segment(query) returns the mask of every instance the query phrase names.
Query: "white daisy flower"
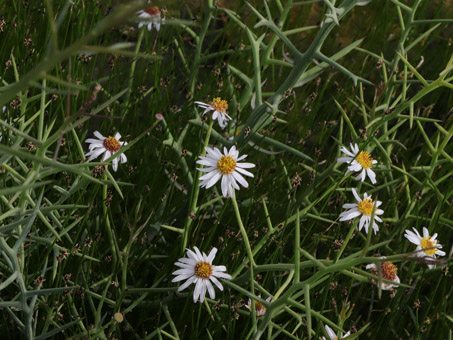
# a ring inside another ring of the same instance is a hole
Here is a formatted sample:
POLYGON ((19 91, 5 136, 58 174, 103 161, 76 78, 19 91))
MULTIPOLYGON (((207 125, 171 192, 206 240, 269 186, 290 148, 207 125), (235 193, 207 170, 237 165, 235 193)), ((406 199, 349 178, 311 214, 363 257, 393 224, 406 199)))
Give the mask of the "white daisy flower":
POLYGON ((187 254, 188 258, 181 258, 176 262, 174 264, 182 269, 177 270, 171 274, 176 276, 171 282, 178 282, 183 280, 187 281, 177 288, 179 293, 193 283, 195 284, 195 288, 193 298, 195 304, 198 300, 203 303, 207 290, 211 299, 215 299, 215 291, 212 282, 223 292, 223 287, 217 278, 232 279, 231 275, 225 273, 226 267, 222 265, 220 266, 215 266, 211 264, 217 252, 217 248, 213 247, 208 256, 207 254, 201 253, 197 247, 194 247, 195 252, 194 252, 187 248, 187 254))
MULTIPOLYGON (((256 301, 255 302, 255 312, 257 317, 260 317, 264 315, 266 311, 266 308, 260 302, 256 301)), ((244 306, 247 308, 251 311, 252 309, 251 300, 249 297, 248 302, 248 304, 244 306)), ((264 301, 269 302, 270 302, 272 298, 272 296, 270 296, 264 301)), ((261 295, 257 295, 260 297, 261 297, 261 295)))
MULTIPOLYGON (((325 329, 330 339, 331 340, 337 340, 338 338, 336 334, 329 326, 325 325, 325 329)), ((341 335, 341 338, 344 338, 350 335, 350 331, 348 331, 345 335, 341 335)), ((326 340, 326 338, 324 337, 321 338, 324 340, 326 340)))
POLYGON ((359 197, 355 189, 352 187, 352 191, 358 203, 346 204, 343 205, 343 208, 347 210, 340 214, 340 221, 350 220, 361 215, 361 218, 359 224, 359 232, 365 225, 365 231, 368 235, 368 230, 371 220, 372 211, 374 206, 376 206, 374 216, 374 220, 372 225, 375 235, 379 228, 375 221, 382 222, 382 219, 376 215, 381 215, 384 211, 381 209, 376 209, 383 203, 380 201, 373 202, 370 195, 369 197, 365 192, 363 200, 359 197))
POLYGON ((147 26, 148 31, 151 31, 153 27, 158 31, 160 30, 160 26, 164 24, 165 24, 165 18, 162 18, 160 9, 156 6, 153 6, 141 11, 137 12, 139 18, 147 20, 139 22, 138 27, 139 29, 144 26, 147 26))
MULTIPOLYGON (((105 138, 100 132, 96 131, 95 130, 94 135, 99 139, 88 138, 90 139, 85 140, 86 143, 90 143, 89 148, 90 151, 84 156, 89 157, 88 162, 96 158, 102 154, 104 154, 101 161, 104 161, 120 150, 122 146, 127 145, 127 142, 121 142, 119 141, 121 137, 120 133, 116 133, 114 137, 110 136, 105 138)), ((114 158, 112 161, 112 166, 114 171, 117 171, 118 165, 118 159, 122 163, 127 163, 127 158, 123 152, 119 157, 114 158)))
POLYGON ((252 168, 256 166, 251 163, 237 163, 241 160, 247 158, 247 154, 239 157, 239 152, 237 151, 235 146, 232 146, 229 151, 224 146, 224 154, 221 153, 219 149, 206 147, 207 152, 206 156, 199 156, 200 159, 195 162, 206 167, 204 168, 196 168, 199 170, 207 173, 199 178, 201 181, 199 185, 203 188, 210 188, 222 177, 221 186, 223 197, 233 197, 234 191, 233 189, 239 190, 240 188, 237 182, 239 182, 243 187, 247 188, 248 184, 242 175, 254 177, 252 173, 248 172, 245 168, 252 168))
MULTIPOLYGON (((436 258, 436 255, 445 256, 446 254, 445 252, 440 250, 442 246, 436 239, 438 235, 436 232, 433 236, 429 236, 429 232, 427 228, 423 226, 423 236, 422 238, 415 228, 411 228, 415 231, 405 230, 406 234, 404 236, 411 242, 417 245, 416 250, 417 251, 416 255, 419 257, 424 257, 428 262, 436 258)), ((430 270, 437 266, 434 264, 427 264, 430 270)))
POLYGON ((220 127, 223 129, 227 126, 227 121, 232 119, 226 112, 228 105, 226 101, 227 100, 223 100, 219 97, 212 99, 212 102, 204 103, 199 101, 195 101, 195 104, 204 109, 203 115, 210 111, 214 111, 212 115, 213 120, 217 119, 220 127))
POLYGON ((377 161, 373 159, 369 153, 365 151, 360 151, 357 143, 354 144, 350 144, 351 152, 345 147, 340 147, 342 152, 348 156, 346 157, 339 157, 337 160, 338 163, 348 163, 349 165, 346 174, 349 172, 362 172, 354 179, 364 181, 367 174, 373 184, 376 184, 376 175, 371 168, 373 164, 377 164, 377 161))
MULTIPOLYGON (((382 278, 388 280, 392 281, 396 283, 400 283, 400 279, 397 275, 398 269, 396 265, 389 261, 379 263, 381 271, 382 278)), ((375 263, 366 265, 366 269, 371 269, 371 273, 376 276, 379 276, 378 266, 375 263)), ((383 282, 381 281, 380 289, 385 290, 389 290, 393 288, 399 286, 389 283, 383 282)), ((369 281, 377 285, 379 281, 372 279, 369 281)), ((385 259, 386 257, 384 256, 380 259, 385 259)))

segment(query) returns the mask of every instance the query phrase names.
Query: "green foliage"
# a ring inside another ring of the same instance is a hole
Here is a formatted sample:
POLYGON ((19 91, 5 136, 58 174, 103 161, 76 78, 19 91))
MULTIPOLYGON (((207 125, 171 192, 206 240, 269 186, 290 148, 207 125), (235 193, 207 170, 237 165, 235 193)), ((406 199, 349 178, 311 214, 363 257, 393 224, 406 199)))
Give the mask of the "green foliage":
POLYGON ((339 332, 353 331, 346 339, 453 339, 451 258, 453 231, 453 142, 453 102, 452 9, 448 1, 426 0, 383 1, 337 0, 218 2, 212 0, 156 2, 166 10, 166 20, 159 30, 137 29, 137 11, 150 6, 144 1, 40 1, 0 3, 0 64, 5 66, 0 75, 0 127, 0 328, 5 339, 165 339, 302 339, 326 337, 324 324, 339 332), (230 147, 234 144, 255 165, 248 189, 241 188, 232 199, 222 197, 219 183, 209 189, 200 188, 196 161, 206 146, 230 147), (180 293, 172 281, 175 262, 194 246, 207 253, 213 246, 219 249, 213 265, 225 265, 233 280, 222 280, 224 292, 216 291, 216 299, 193 304, 193 285, 180 293), (377 234, 357 231, 358 221, 339 222, 343 204, 352 202, 351 187, 382 201, 383 221, 377 234), (343 164, 336 163, 341 146, 356 143, 376 159, 377 185, 356 181, 343 164), (405 231, 425 227, 437 234, 447 256, 439 258, 435 269, 429 270, 424 259, 414 255, 415 246, 404 237, 405 231), (87 142, 96 129, 107 137, 119 132, 128 145, 106 160, 86 161, 87 142), (216 96, 228 100, 231 120, 224 131, 193 102, 209 102, 216 96), (365 269, 367 264, 394 261, 401 283, 391 292, 379 289, 381 282, 392 282, 365 269), (249 298, 267 307, 262 318, 245 308, 249 298), (128 162, 112 172, 111 160, 124 152, 128 162), (122 313, 124 320, 117 320, 114 313, 122 313))

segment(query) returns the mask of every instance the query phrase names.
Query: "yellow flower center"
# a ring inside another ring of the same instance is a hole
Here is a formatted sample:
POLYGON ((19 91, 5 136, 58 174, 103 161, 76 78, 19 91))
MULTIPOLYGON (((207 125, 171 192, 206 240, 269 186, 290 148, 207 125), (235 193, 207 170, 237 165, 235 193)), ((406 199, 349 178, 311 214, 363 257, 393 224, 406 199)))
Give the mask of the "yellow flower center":
POLYGON ((152 7, 150 7, 144 11, 150 15, 154 16, 159 14, 160 10, 159 12, 159 7, 155 6, 152 7))
POLYGON ((265 311, 266 313, 266 308, 260 303, 257 301, 255 301, 255 311, 257 315, 264 315, 265 311))
POLYGON ((111 136, 108 137, 103 140, 103 145, 105 148, 106 149, 112 153, 114 153, 120 150, 121 146, 120 142, 115 138, 111 136))
POLYGON ((209 279, 213 271, 212 265, 211 264, 207 262, 202 261, 197 263, 196 264, 194 270, 194 274, 198 277, 205 279, 209 279))
POLYGON ((367 169, 371 168, 373 160, 373 159, 369 153, 365 151, 362 151, 357 155, 356 160, 362 167, 362 168, 367 169))
POLYGON ((428 255, 433 255, 436 253, 437 249, 435 246, 437 242, 435 241, 431 241, 431 237, 425 238, 424 236, 421 241, 421 247, 424 249, 428 248, 432 248, 433 249, 424 250, 424 252, 428 255))
POLYGON ((360 213, 367 216, 371 216, 373 208, 373 201, 371 198, 367 198, 358 203, 358 209, 360 213))
POLYGON ((379 265, 381 265, 382 274, 383 278, 389 280, 394 281, 395 278, 398 270, 396 264, 395 266, 392 262, 386 261, 388 262, 383 262, 379 265))
POLYGON ((230 156, 227 156, 223 155, 219 160, 217 163, 217 168, 220 173, 224 175, 227 175, 232 173, 235 170, 237 162, 230 156))
POLYGON ((219 112, 225 113, 228 108, 228 105, 226 100, 223 100, 219 97, 215 98, 214 98, 211 103, 209 103, 214 109, 215 110, 219 112))

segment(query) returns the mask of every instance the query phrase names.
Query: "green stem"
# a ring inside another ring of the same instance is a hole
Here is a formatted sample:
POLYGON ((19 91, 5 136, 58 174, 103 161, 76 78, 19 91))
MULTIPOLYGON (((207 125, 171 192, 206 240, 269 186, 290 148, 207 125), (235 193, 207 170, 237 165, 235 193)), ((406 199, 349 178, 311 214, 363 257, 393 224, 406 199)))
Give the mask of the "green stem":
POLYGON ((199 36, 196 39, 197 44, 194 56, 191 76, 190 74, 189 89, 190 93, 193 93, 195 88, 195 83, 197 78, 196 76, 199 70, 200 58, 203 42, 209 27, 211 19, 211 12, 213 5, 213 0, 205 0, 206 13, 205 14, 204 19, 199 36))
MULTIPOLYGON (((128 89, 125 100, 125 108, 127 109, 129 106, 130 95, 131 95, 134 77, 136 67, 137 59, 138 58, 134 59, 131 65, 129 80, 128 89)), ((146 30, 146 25, 141 28, 136 46, 135 50, 135 54, 138 54, 139 52, 143 37, 146 30)), ((127 115, 123 115, 123 120, 124 118, 127 115)))
MULTIPOLYGON (((111 226, 110 221, 108 214, 108 208, 105 202, 106 202, 107 198, 107 191, 108 185, 104 183, 103 188, 103 204, 102 202, 103 209, 103 213, 108 236, 112 254, 112 267, 115 268, 117 263, 117 258, 116 249, 111 226)), ((107 175, 105 172, 103 175, 103 179, 106 183, 107 179, 107 175)))
MULTIPOLYGON (((200 177, 201 171, 197 170, 196 169, 195 174, 193 181, 189 210, 189 214, 197 212, 197 203, 199 194, 199 190, 198 179, 200 177)), ((187 245, 190 231, 193 219, 189 216, 188 216, 185 223, 184 230, 182 246, 182 253, 187 245)), ((206 148, 209 142, 211 134, 214 121, 211 119, 206 135, 201 156, 204 156, 206 153, 206 148)))
POLYGON ((249 260, 251 270, 253 268, 251 267, 256 267, 256 264, 253 258, 253 255, 248 237, 245 229, 242 222, 240 214, 238 205, 234 194, 231 198, 233 205, 236 217, 240 230, 245 245, 249 260))

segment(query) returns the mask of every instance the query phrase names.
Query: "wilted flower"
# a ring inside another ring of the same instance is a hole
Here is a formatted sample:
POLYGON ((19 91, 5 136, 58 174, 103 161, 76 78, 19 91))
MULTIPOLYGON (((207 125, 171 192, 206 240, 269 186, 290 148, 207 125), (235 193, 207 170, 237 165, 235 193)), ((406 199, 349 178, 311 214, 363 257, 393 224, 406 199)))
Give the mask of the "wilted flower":
MULTIPOLYGON (((255 310, 256 316, 260 317, 264 315, 266 311, 266 308, 260 302, 256 301, 254 302, 255 306, 255 310)), ((247 305, 244 306, 251 311, 252 311, 252 307, 251 300, 249 297, 247 305)), ((272 298, 272 296, 270 296, 264 301, 269 302, 270 302, 272 298)), ((260 297, 261 297, 261 295, 257 295, 260 297)))
MULTIPOLYGON (((389 261, 381 262, 377 265, 374 263, 366 265, 366 269, 371 269, 371 273, 376 276, 379 276, 378 265, 380 266, 382 278, 390 281, 394 281, 396 283, 400 283, 400 279, 397 275, 398 269, 396 265, 389 261)), ((399 286, 389 283, 383 282, 381 281, 380 289, 385 290, 389 290, 394 287, 398 287, 399 286)), ((378 281, 374 279, 369 280, 374 284, 378 284, 378 281)), ((380 258, 385 259, 385 256, 380 258)))
POLYGON ((370 195, 369 197, 365 192, 363 200, 359 197, 355 189, 353 187, 352 192, 358 203, 346 204, 343 205, 343 208, 347 210, 340 214, 340 221, 350 220, 361 215, 361 218, 359 224, 359 232, 364 225, 366 233, 368 233, 368 229, 371 222, 371 217, 374 205, 376 207, 372 227, 375 234, 379 229, 379 228, 375 221, 382 222, 382 219, 376 215, 381 215, 384 211, 381 209, 376 209, 383 203, 380 201, 373 202, 370 195))
POLYGON ((358 143, 353 145, 352 143, 350 144, 351 150, 350 152, 346 147, 341 147, 342 152, 348 156, 346 157, 341 157, 337 159, 337 163, 348 163, 349 165, 346 174, 349 172, 362 172, 356 177, 356 180, 361 180, 362 182, 366 179, 366 173, 374 185, 376 182, 376 175, 371 168, 373 164, 377 164, 377 161, 373 159, 369 153, 365 151, 359 151, 358 143))
MULTIPOLYGON (((87 143, 90 143, 89 148, 90 151, 84 156, 89 157, 88 161, 92 160, 103 154, 102 161, 104 161, 109 158, 120 150, 122 146, 127 145, 127 142, 120 142, 121 137, 120 133, 116 133, 114 137, 110 136, 109 137, 105 137, 97 131, 95 131, 94 134, 98 139, 94 139, 90 138, 84 141, 87 143)), ((112 166, 114 171, 117 171, 118 165, 118 158, 122 164, 127 162, 127 158, 124 153, 121 153, 119 157, 114 158, 112 161, 112 166)))
MULTIPOLYGON (((423 257, 429 262, 436 258, 436 255, 445 256, 445 252, 440 250, 442 246, 436 239, 438 235, 436 232, 433 236, 429 236, 429 232, 427 228, 423 226, 423 236, 422 238, 415 228, 411 228, 415 231, 405 230, 406 234, 404 236, 411 242, 417 245, 416 250, 418 252, 415 254, 419 257, 423 257)), ((427 263, 430 270, 436 267, 436 265, 427 263)))
POLYGON ((251 163, 238 163, 239 160, 245 159, 247 155, 240 156, 235 146, 232 146, 229 151, 224 147, 224 154, 221 153, 219 149, 206 147, 207 155, 205 156, 199 156, 200 159, 195 162, 208 167, 197 169, 207 173, 199 178, 201 181, 199 185, 203 188, 211 188, 221 177, 221 186, 223 197, 233 197, 233 188, 239 190, 240 188, 237 182, 247 188, 248 184, 242 175, 253 177, 253 174, 243 169, 252 168, 256 166, 251 163))
POLYGON ((193 298, 195 304, 199 299, 201 303, 203 303, 207 290, 211 299, 215 299, 215 292, 212 283, 213 283, 223 292, 223 287, 217 278, 231 279, 232 277, 226 273, 226 267, 222 265, 220 266, 216 266, 212 265, 212 262, 215 257, 217 250, 214 246, 208 255, 200 252, 198 248, 194 247, 195 253, 187 248, 187 254, 188 258, 181 258, 177 262, 173 263, 177 266, 182 268, 172 273, 173 275, 177 275, 171 282, 187 281, 178 288, 178 292, 183 290, 193 283, 195 284, 195 288, 193 298))

